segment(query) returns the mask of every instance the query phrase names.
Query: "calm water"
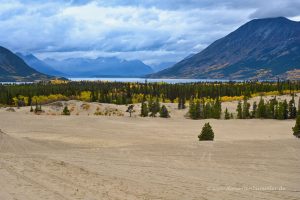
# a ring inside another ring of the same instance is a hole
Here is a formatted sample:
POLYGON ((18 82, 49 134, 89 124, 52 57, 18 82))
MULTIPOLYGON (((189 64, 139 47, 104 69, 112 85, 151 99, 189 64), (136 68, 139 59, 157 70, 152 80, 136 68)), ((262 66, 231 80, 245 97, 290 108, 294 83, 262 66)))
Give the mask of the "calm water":
MULTIPOLYGON (((101 81, 120 82, 135 82, 144 83, 145 81, 150 82, 157 82, 174 83, 184 83, 203 82, 225 82, 232 81, 241 82, 241 80, 235 80, 217 79, 154 79, 136 78, 68 78, 69 80, 74 81, 101 81)), ((0 84, 30 84, 34 82, 32 82, 0 82, 0 84)))
POLYGON ((181 83, 200 82, 217 82, 215 81, 223 82, 227 82, 230 80, 216 79, 154 79, 136 78, 69 78, 70 80, 75 81, 102 81, 121 82, 137 82, 144 83, 147 79, 147 82, 157 82, 174 83, 181 83))

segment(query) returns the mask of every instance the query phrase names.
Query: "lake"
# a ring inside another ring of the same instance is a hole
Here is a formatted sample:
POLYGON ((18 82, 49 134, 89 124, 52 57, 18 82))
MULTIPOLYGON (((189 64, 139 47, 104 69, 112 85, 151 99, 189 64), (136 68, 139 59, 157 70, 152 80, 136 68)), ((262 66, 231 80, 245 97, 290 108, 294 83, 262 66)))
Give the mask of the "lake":
POLYGON ((154 79, 136 78, 67 78, 70 79, 72 81, 102 81, 121 82, 135 82, 144 83, 145 81, 150 82, 157 82, 174 83, 183 83, 202 82, 227 82, 230 80, 220 79, 154 79))

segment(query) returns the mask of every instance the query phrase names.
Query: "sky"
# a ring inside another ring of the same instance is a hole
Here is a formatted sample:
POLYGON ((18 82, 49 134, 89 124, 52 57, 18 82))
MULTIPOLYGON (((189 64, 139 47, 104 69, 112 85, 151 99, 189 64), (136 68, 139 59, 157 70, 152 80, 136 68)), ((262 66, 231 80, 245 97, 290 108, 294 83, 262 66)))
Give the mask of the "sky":
POLYGON ((154 65, 163 62, 176 62, 193 53, 199 52, 217 39, 223 37, 251 19, 283 16, 296 21, 300 21, 300 0, 276 0, 272 1, 254 0, 243 1, 239 0, 110 0, 54 0, 50 1, 40 0, 0 0, 0 45, 10 49, 15 52, 32 53, 42 59, 47 58, 63 59, 73 57, 87 57, 91 58, 115 56, 126 60, 139 59, 150 65, 154 65))

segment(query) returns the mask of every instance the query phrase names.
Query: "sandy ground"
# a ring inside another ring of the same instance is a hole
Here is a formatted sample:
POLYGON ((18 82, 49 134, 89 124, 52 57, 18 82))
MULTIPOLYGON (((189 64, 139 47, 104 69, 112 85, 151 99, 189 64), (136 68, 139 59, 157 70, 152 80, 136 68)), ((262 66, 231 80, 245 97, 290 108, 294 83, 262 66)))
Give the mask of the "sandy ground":
MULTIPOLYGON (((49 199, 54 200, 67 199, 71 200, 78 199, 92 200, 97 199, 179 199, 281 199, 300 199, 300 141, 292 136, 291 128, 296 121, 292 120, 279 121, 275 120, 189 120, 184 117, 187 110, 177 110, 175 104, 168 104, 172 118, 168 119, 152 118, 142 118, 137 116, 138 110, 131 119, 125 112, 126 107, 93 103, 86 108, 81 101, 66 102, 73 111, 71 116, 60 116, 61 109, 52 105, 43 107, 46 112, 41 115, 35 115, 29 112, 29 108, 16 109, 16 112, 8 112, 5 108, 0 109, 0 174, 0 200, 30 200, 49 199), (204 123, 209 121, 215 132, 215 142, 200 142, 196 140, 204 123), (108 109, 112 116, 97 116, 93 114, 98 108, 104 111, 108 109)), ((234 111, 236 107, 236 102, 223 103, 224 108, 234 111)))

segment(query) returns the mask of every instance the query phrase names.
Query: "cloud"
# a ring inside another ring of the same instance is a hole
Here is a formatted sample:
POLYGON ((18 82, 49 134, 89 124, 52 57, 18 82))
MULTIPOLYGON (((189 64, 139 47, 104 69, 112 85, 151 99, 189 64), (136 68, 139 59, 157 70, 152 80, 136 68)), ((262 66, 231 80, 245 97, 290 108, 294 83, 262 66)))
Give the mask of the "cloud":
POLYGON ((218 0, 214 1, 206 0, 170 0, 166 1, 150 0, 112 0, 108 1, 100 0, 89 1, 85 0, 54 0, 46 3, 41 0, 0 0, 0 44, 15 51, 30 52, 42 57, 52 57, 59 58, 79 56, 79 57, 116 56, 127 59, 141 59, 149 64, 168 61, 177 61, 189 54, 198 52, 215 40, 224 36, 252 18, 282 16, 297 18, 300 9, 298 1, 289 0, 272 2, 271 6, 264 2, 256 0, 244 2, 237 0, 218 0))

